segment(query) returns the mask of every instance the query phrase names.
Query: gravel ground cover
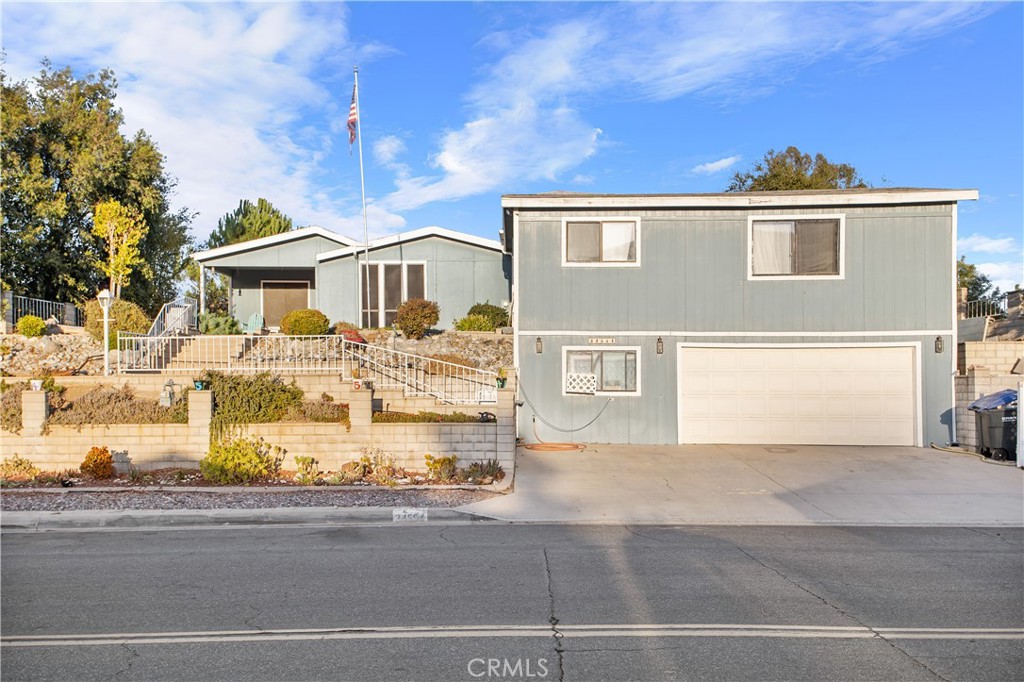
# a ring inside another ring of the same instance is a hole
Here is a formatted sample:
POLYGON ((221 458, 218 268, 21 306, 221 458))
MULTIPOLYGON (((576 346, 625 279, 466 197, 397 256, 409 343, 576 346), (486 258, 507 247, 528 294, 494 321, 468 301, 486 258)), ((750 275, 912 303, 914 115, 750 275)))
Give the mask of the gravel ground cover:
POLYGON ((110 491, 54 490, 44 492, 39 490, 4 490, 0 495, 0 511, 148 510, 293 508, 312 507, 384 507, 449 508, 484 500, 499 494, 492 491, 457 489, 423 490, 392 490, 384 488, 346 489, 299 489, 275 491, 263 490, 220 492, 163 489, 143 490, 137 488, 110 491))

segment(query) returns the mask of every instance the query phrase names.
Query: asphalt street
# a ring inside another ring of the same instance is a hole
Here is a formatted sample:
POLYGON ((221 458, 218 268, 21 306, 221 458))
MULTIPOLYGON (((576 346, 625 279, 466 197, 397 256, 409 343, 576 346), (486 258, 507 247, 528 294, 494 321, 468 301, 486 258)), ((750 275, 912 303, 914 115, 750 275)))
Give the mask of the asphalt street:
POLYGON ((10 680, 1018 680, 1024 667, 1024 530, 1017 528, 944 528, 517 525, 480 523, 450 524, 20 532, 2 534, 1 676, 10 680))

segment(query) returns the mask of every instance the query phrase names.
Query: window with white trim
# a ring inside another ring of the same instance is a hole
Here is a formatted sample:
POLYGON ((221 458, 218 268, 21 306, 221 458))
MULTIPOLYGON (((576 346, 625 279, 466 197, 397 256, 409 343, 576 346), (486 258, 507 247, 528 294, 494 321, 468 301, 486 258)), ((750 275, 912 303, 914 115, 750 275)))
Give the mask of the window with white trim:
POLYGON ((425 294, 425 263, 406 263, 380 262, 368 264, 369 279, 366 276, 368 267, 364 264, 359 266, 359 274, 361 281, 361 293, 362 325, 371 328, 393 325, 399 305, 410 298, 423 298, 425 294))
POLYGON ((600 265, 623 266, 634 266, 639 264, 639 223, 637 219, 615 218, 602 220, 588 219, 563 221, 563 264, 581 266, 600 265))
POLYGON ((565 348, 565 354, 563 386, 566 393, 589 393, 589 390, 579 390, 579 386, 592 386, 597 394, 639 394, 639 348, 606 348, 602 349, 580 348, 565 348))
POLYGON ((842 277, 843 220, 841 215, 803 218, 750 219, 749 232, 750 254, 749 273, 752 278, 765 277, 842 277))

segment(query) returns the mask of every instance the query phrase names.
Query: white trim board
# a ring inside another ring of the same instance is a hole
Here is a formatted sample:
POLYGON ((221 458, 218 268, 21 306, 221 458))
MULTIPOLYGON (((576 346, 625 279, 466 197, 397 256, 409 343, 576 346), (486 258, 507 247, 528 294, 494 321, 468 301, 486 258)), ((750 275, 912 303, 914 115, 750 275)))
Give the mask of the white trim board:
POLYGON ((705 207, 726 208, 822 206, 892 205, 930 203, 945 203, 978 199, 980 193, 975 189, 927 189, 908 188, 900 189, 782 192, 760 192, 705 194, 598 195, 594 194, 504 195, 501 200, 502 208, 539 209, 551 208, 568 209, 635 209, 694 208, 705 207))
POLYGON ((200 263, 208 260, 248 251, 316 236, 348 246, 356 243, 356 241, 318 226, 311 226, 262 238, 250 240, 197 252, 191 256, 200 263))
MULTIPOLYGON (((407 232, 374 239, 369 242, 368 247, 371 251, 377 249, 384 248, 432 236, 446 239, 501 252, 502 248, 500 242, 471 235, 436 226, 430 226, 407 232)), ((317 263, 362 253, 365 247, 360 243, 343 248, 322 253, 316 256, 317 263)))
POLYGON ((542 331, 530 330, 517 331, 516 336, 577 336, 581 337, 596 336, 651 337, 700 337, 773 338, 815 337, 825 338, 842 337, 882 337, 891 336, 906 337, 929 336, 948 336, 954 334, 954 330, 893 330, 827 331, 787 331, 783 332, 733 331, 644 331, 621 330, 617 331, 607 330, 546 330, 542 331))
MULTIPOLYGON (((757 348, 773 349, 782 348, 880 348, 903 348, 908 347, 914 349, 914 392, 915 396, 914 415, 915 422, 914 431, 915 447, 923 447, 924 435, 922 357, 922 347, 920 342, 869 342, 769 344, 763 343, 695 343, 679 342, 676 346, 676 355, 678 359, 683 348, 742 348, 746 349, 757 348)), ((677 440, 681 440, 684 431, 682 410, 677 404, 677 440)), ((676 375, 676 392, 681 389, 683 373, 683 363, 677 360, 676 375)))

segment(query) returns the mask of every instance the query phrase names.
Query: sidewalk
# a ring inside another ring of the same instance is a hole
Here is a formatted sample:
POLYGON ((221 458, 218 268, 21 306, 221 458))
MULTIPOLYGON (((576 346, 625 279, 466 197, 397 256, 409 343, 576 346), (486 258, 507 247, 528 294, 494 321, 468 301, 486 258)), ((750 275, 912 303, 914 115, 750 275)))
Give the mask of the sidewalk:
POLYGON ((987 463, 976 457, 923 448, 779 446, 628 446, 594 445, 581 452, 538 452, 519 448, 513 494, 457 507, 404 510, 387 507, 304 507, 249 509, 41 512, 4 512, 0 520, 4 531, 115 528, 176 528, 286 524, 325 525, 437 522, 458 523, 481 521, 576 523, 644 523, 710 525, 785 525, 1024 526, 1024 470, 987 463))
POLYGON ((1024 470, 982 462, 978 457, 925 448, 695 445, 681 446, 630 446, 594 445, 581 452, 537 452, 519 448, 514 494, 459 507, 463 511, 507 521, 541 522, 801 525, 1024 525, 1024 470))

